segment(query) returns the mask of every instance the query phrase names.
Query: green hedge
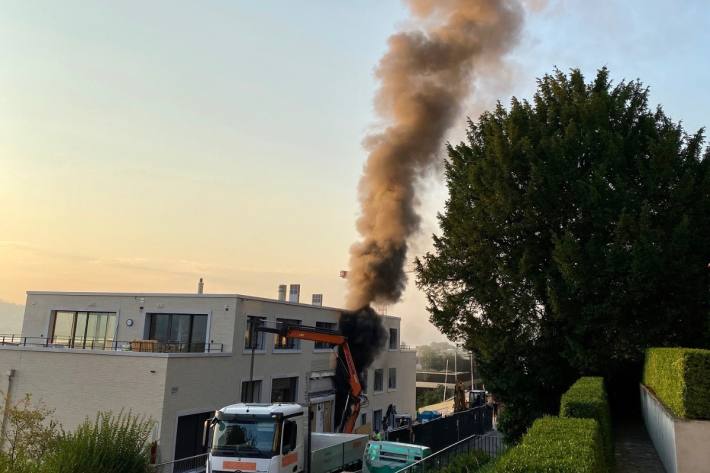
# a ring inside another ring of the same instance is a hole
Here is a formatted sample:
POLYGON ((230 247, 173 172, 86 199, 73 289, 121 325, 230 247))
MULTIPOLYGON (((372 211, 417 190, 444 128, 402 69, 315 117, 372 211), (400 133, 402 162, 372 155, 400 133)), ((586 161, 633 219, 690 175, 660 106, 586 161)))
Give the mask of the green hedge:
POLYGON ((605 473, 607 469, 603 451, 603 444, 598 422, 594 419, 545 417, 535 421, 518 446, 511 449, 496 462, 495 473, 605 473))
POLYGON ((643 377, 643 383, 654 392, 658 399, 678 417, 693 419, 710 419, 710 350, 677 348, 649 348, 646 353, 643 377))
POLYGON ((607 464, 612 465, 614 460, 612 431, 610 410, 606 392, 604 386, 604 379, 600 377, 582 377, 561 397, 560 416, 568 418, 592 418, 599 422, 600 428, 607 464))

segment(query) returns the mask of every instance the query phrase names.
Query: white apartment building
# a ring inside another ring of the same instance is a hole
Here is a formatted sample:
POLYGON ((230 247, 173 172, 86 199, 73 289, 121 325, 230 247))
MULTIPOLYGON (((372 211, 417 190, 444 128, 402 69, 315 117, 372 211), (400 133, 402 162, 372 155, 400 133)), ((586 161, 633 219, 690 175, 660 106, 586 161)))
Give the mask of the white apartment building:
MULTIPOLYGON (((234 294, 180 294, 45 292, 29 291, 21 334, 0 337, 0 390, 16 400, 28 393, 55 411, 55 416, 65 429, 73 429, 86 418, 93 419, 98 411, 127 411, 149 417, 155 422, 152 436, 158 447, 158 462, 191 456, 200 452, 202 422, 217 408, 240 401, 263 402, 293 401, 310 405, 315 412, 314 431, 334 431, 334 395, 335 351, 329 346, 279 337, 273 334, 258 332, 252 346, 250 324, 282 322, 337 329, 341 309, 234 294)), ((415 352, 399 346, 400 318, 382 316, 390 340, 368 371, 366 379, 369 405, 363 408, 356 427, 380 428, 383 416, 389 405, 394 405, 399 413, 415 414, 415 352)))

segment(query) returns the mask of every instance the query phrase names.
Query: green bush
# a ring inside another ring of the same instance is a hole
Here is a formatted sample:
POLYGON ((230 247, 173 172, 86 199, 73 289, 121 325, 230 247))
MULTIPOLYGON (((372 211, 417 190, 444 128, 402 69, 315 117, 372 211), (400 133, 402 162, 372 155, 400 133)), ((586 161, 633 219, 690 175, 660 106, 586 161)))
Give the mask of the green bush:
POLYGON ((710 419, 710 350, 678 348, 649 348, 646 353, 643 377, 643 383, 657 396, 660 401, 678 417, 693 419, 710 419))
POLYGON ((88 419, 73 432, 62 436, 53 450, 48 456, 44 464, 43 473, 146 473, 150 472, 148 440, 154 422, 121 413, 115 417, 109 412, 99 413, 93 423, 88 419))
POLYGON ((518 446, 511 449, 498 460, 494 472, 499 473, 606 473, 607 469, 604 457, 602 440, 598 422, 594 419, 545 417, 535 421, 518 446))
POLYGON ((604 379, 600 377, 582 377, 561 397, 560 417, 573 418, 592 418, 599 422, 600 428, 607 464, 612 465, 614 460, 613 449, 613 441, 610 410, 604 385, 604 379))
POLYGON ((440 469, 437 473, 463 473, 480 472, 483 467, 490 462, 491 458, 484 452, 477 450, 472 450, 472 451, 458 455, 445 467, 440 469))

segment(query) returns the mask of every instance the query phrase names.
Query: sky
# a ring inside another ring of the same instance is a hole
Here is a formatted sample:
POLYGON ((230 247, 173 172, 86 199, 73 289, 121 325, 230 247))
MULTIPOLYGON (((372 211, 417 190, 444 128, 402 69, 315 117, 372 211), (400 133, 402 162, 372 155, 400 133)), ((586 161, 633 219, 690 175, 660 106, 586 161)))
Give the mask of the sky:
MULTIPOLYGON (((19 321, 26 290, 194 292, 199 278, 204 276, 206 293, 240 293, 276 298, 279 283, 301 283, 303 300, 310 302, 310 293, 323 293, 325 305, 342 306, 346 289, 338 271, 347 268, 349 247, 356 239, 357 185, 366 155, 360 142, 378 123, 371 104, 378 85, 373 73, 390 34, 410 26, 405 6, 397 0, 224 1, 0 1, 0 331, 6 331, 19 321)), ((600 67, 608 66, 615 81, 640 78, 651 89, 651 101, 693 131, 709 123, 710 97, 705 89, 710 80, 710 13, 704 0, 663 1, 659 0, 528 0, 524 29, 519 42, 499 70, 480 71, 465 111, 472 119, 499 100, 506 105, 512 96, 531 98, 537 78, 557 67, 564 71, 577 66, 589 77, 600 67)), ((415 344, 444 339, 428 321, 426 302, 411 280, 402 302, 386 309, 402 318, 402 342, 415 344)), ((433 176, 421 185, 422 232, 412 243, 410 259, 427 251, 447 192, 441 176, 433 176)), ((447 138, 454 143, 464 138, 464 116, 447 138)))

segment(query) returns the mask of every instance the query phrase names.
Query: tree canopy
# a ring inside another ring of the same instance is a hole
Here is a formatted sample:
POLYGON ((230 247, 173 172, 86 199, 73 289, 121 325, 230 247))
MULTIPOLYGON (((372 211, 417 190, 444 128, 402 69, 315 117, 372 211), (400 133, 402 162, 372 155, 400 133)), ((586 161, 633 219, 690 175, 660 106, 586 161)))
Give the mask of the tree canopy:
POLYGON ((513 438, 537 415, 557 410, 560 395, 581 374, 605 375, 612 383, 612 396, 622 388, 621 380, 638 381, 644 349, 651 346, 707 346, 710 338, 709 308, 710 218, 710 152, 704 149, 703 130, 688 135, 680 123, 672 121, 661 108, 649 109, 649 90, 639 81, 612 83, 607 69, 601 69, 589 84, 578 69, 566 74, 558 70, 540 79, 532 102, 513 98, 508 110, 500 104, 468 126, 467 142, 448 148, 449 160, 444 164, 449 195, 444 212, 439 215, 441 234, 434 236, 434 250, 417 261, 417 285, 426 292, 431 320, 451 339, 461 339, 475 353, 485 385, 508 406, 508 414, 502 421, 513 438))

